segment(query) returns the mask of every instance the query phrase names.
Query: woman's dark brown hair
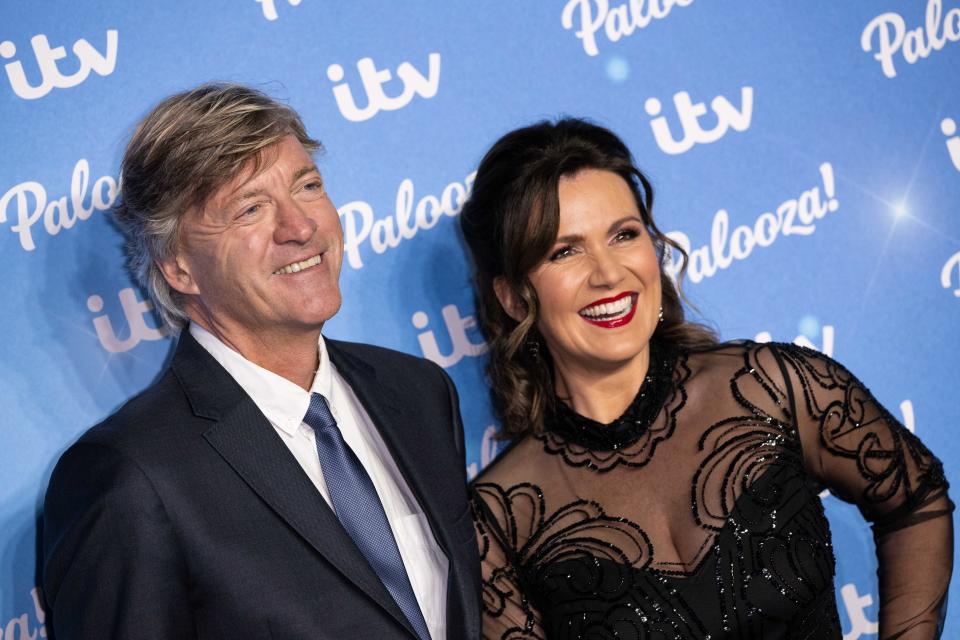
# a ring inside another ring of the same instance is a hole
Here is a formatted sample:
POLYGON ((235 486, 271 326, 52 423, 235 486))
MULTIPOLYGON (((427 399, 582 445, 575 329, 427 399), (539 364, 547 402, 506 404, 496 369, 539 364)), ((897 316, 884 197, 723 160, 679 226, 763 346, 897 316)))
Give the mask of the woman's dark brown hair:
MULTIPOLYGON (((488 369, 494 404, 503 425, 502 436, 511 437, 543 430, 544 414, 555 401, 552 361, 536 329, 539 301, 527 275, 544 259, 556 240, 559 223, 558 181, 587 168, 611 171, 625 179, 635 198, 643 220, 655 244, 662 265, 671 250, 682 259, 681 279, 685 271, 687 256, 683 249, 659 230, 651 215, 653 195, 649 180, 635 167, 631 154, 622 141, 609 130, 580 119, 565 118, 555 122, 546 121, 513 131, 500 138, 481 160, 470 197, 460 215, 460 225, 474 262, 480 324, 490 349, 488 369), (526 307, 527 315, 518 323, 504 311, 495 293, 494 282, 500 276, 526 307)), ((696 348, 716 343, 715 334, 703 326, 685 321, 680 293, 671 278, 661 271, 663 318, 652 337, 662 344, 680 348, 696 348)))

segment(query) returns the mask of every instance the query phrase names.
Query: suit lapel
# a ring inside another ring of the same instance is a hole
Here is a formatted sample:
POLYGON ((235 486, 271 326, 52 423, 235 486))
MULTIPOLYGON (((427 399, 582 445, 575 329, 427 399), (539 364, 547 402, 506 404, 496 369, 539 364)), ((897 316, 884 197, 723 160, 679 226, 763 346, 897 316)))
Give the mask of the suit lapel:
POLYGON ((331 360, 340 374, 351 387, 386 443, 406 482, 424 511, 434 536, 449 559, 451 574, 459 570, 455 544, 448 525, 457 514, 445 512, 445 503, 441 500, 450 477, 440 477, 434 472, 437 462, 435 458, 436 445, 424 434, 429 432, 422 427, 405 407, 406 403, 388 380, 379 379, 374 368, 347 351, 336 341, 327 339, 327 345, 331 360))
POLYGON ((430 468, 435 448, 429 441, 421 440, 422 430, 417 423, 424 416, 413 416, 388 380, 379 380, 373 367, 347 352, 333 340, 326 340, 331 360, 359 400, 382 436, 408 485, 423 509, 437 538, 446 551, 449 544, 446 527, 438 526, 450 515, 441 513, 436 499, 445 489, 435 476, 427 473, 430 468))
POLYGON ((195 414, 216 422, 202 436, 256 494, 284 521, 314 548, 344 576, 385 609, 412 633, 412 629, 398 606, 342 526, 339 520, 253 401, 229 375, 185 330, 181 337, 172 366, 188 397, 195 414))

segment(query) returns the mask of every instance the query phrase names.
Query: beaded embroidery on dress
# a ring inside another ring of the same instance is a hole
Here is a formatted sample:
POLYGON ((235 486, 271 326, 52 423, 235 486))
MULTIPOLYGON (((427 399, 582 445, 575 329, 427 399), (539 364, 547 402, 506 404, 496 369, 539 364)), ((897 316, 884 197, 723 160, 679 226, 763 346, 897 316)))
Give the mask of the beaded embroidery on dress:
MULTIPOLYGON (((650 370, 632 404, 618 420, 602 426, 562 406, 548 417, 546 432, 519 439, 473 483, 473 500, 483 568, 484 637, 511 640, 531 638, 711 638, 841 638, 833 582, 835 562, 819 493, 825 486, 841 498, 855 502, 876 528, 881 576, 909 573, 912 567, 895 553, 898 544, 950 558, 950 504, 941 465, 919 441, 895 420, 845 368, 819 353, 790 345, 731 343, 700 352, 677 353, 652 345, 650 370)), ((951 566, 941 561, 942 575, 929 576, 930 594, 881 593, 885 634, 907 629, 935 631, 943 612, 951 566)))

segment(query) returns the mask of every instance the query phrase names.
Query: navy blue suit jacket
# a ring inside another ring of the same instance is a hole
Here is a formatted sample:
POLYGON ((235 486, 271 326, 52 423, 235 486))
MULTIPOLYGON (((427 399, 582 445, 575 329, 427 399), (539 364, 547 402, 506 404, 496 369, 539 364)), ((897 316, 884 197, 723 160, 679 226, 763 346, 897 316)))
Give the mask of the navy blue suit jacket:
MULTIPOLYGON (((184 330, 169 369, 150 387, 69 447, 54 470, 46 496, 43 528, 44 566, 43 585, 49 613, 47 625, 57 640, 88 638, 185 639, 278 639, 415 638, 406 619, 319 493, 259 409, 230 375, 184 330)), ((465 488, 464 450, 457 395, 448 377, 433 363, 377 347, 327 340, 329 357, 360 400, 386 442, 449 561, 448 592, 448 639, 479 639, 479 564, 465 488)))

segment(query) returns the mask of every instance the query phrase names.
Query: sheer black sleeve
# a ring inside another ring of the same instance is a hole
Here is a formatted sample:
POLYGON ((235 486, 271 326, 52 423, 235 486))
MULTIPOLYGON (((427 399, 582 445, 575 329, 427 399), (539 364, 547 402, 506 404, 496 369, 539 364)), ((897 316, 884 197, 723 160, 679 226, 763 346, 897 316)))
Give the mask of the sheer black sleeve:
POLYGON ((879 566, 880 614, 880 638, 939 638, 952 568, 952 503, 947 494, 947 483, 940 461, 872 396, 868 389, 843 366, 816 351, 784 344, 776 350, 785 375, 790 409, 802 443, 804 464, 810 473, 837 497, 856 504, 865 518, 872 522, 879 566))
MULTIPOLYGON (((525 521, 529 522, 529 514, 514 513, 513 499, 500 486, 490 483, 475 483, 472 488, 471 496, 481 561, 482 579, 482 626, 484 639, 509 640, 542 640, 545 636, 537 614, 521 584, 520 554, 531 531, 519 531, 525 521)), ((514 487, 510 492, 527 492, 532 501, 520 500, 535 511, 537 499, 535 487, 514 487)))

